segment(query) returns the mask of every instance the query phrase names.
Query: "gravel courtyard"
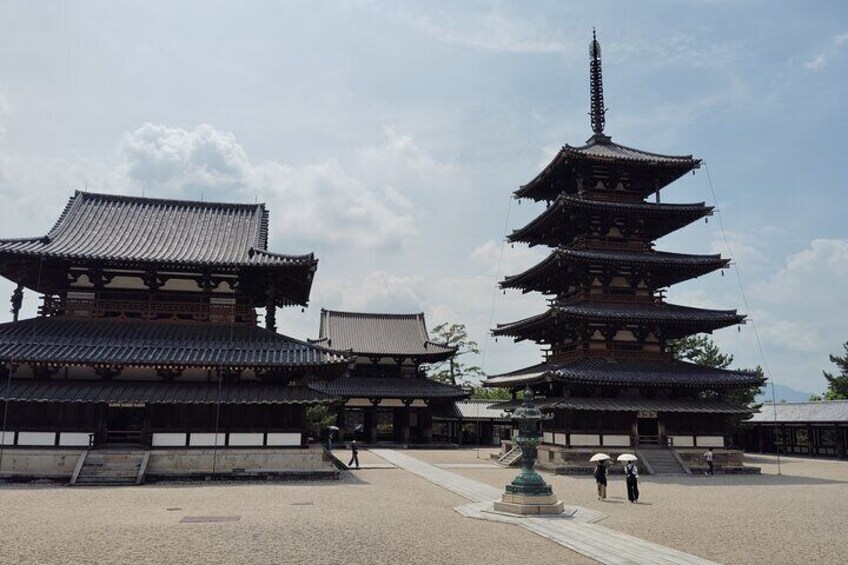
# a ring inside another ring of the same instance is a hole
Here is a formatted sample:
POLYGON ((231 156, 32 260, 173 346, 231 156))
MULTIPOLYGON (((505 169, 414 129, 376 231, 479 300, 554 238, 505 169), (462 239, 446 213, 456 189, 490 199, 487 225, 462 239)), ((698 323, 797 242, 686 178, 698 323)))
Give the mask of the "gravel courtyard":
MULTIPOLYGON (((0 563, 356 563, 501 563, 521 549, 540 564, 591 563, 587 558, 514 526, 466 519, 451 509, 468 501, 400 469, 366 467, 339 483, 153 485, 133 488, 74 488, 30 485, 0 487, 0 563)), ((569 503, 600 510, 609 516, 601 525, 722 563, 835 563, 848 561, 848 549, 843 539, 848 526, 848 462, 784 459, 780 477, 773 457, 751 457, 748 462, 763 466, 761 477, 719 477, 643 478, 640 505, 627 504, 622 478, 611 478, 609 501, 597 502, 591 477, 548 477, 558 495, 569 503)), ((516 475, 514 470, 488 467, 490 450, 406 451, 408 455, 448 468, 452 472, 499 487, 516 475)), ((367 451, 361 453, 362 466, 384 467, 383 461, 367 451)))

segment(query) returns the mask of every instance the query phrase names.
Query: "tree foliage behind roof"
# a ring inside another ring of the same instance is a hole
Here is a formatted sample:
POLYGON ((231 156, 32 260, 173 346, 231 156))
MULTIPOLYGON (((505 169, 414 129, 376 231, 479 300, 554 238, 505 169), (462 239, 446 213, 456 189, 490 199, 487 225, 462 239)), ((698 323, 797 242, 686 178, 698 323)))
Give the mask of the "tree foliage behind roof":
POLYGON ((825 393, 824 400, 844 400, 848 399, 848 341, 843 344, 844 355, 840 356, 831 354, 829 357, 830 361, 836 365, 839 370, 839 374, 835 375, 826 371, 822 372, 828 383, 828 389, 825 393))
POLYGON ((429 377, 439 382, 456 385, 471 385, 483 379, 485 375, 480 367, 467 363, 463 357, 469 354, 480 354, 479 346, 477 342, 469 338, 465 325, 460 323, 442 323, 431 330, 430 336, 433 341, 444 343, 457 349, 456 354, 446 360, 430 365, 429 377))

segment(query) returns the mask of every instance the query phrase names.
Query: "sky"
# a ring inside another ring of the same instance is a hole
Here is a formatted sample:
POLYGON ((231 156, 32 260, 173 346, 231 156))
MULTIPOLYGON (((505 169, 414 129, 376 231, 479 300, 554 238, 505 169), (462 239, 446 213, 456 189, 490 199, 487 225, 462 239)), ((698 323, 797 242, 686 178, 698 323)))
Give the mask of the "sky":
MULTIPOLYGON (((546 248, 504 244, 505 235, 540 214, 543 205, 512 200, 512 192, 535 176, 563 144, 582 145, 589 136, 588 46, 593 26, 602 45, 607 128, 615 142, 659 153, 696 155, 706 166, 663 190, 663 202, 705 202, 718 208, 715 216, 659 240, 658 250, 722 254, 733 259, 733 269, 677 285, 667 293, 671 303, 742 311, 750 317, 745 326, 717 331, 713 338, 742 367, 765 365, 776 384, 819 393, 827 386, 821 374, 848 338, 848 237, 843 135, 848 128, 848 3, 698 0, 627 2, 384 2, 376 1, 298 2, 34 2, 5 0, 0 7, 0 237, 40 236, 48 231, 75 190, 232 202, 265 202, 270 210, 270 249, 283 253, 315 252, 320 261, 308 309, 289 308, 277 314, 279 331, 298 338, 317 337, 320 308, 381 312, 425 312, 430 328, 442 322, 464 322, 483 352, 475 362, 491 375, 539 362, 538 346, 490 337, 488 328, 544 311, 544 297, 497 290, 497 280, 528 268, 547 254, 546 248)), ((35 311, 36 296, 26 293, 25 313, 35 311)), ((11 296, 12 284, 3 280, 0 296, 11 296)))

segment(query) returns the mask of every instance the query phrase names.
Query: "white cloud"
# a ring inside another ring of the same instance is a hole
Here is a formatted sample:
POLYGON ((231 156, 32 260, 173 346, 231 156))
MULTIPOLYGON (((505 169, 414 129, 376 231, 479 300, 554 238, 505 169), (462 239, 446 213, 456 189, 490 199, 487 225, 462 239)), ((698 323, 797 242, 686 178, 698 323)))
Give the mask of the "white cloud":
POLYGON ((493 276, 498 275, 501 279, 505 276, 514 275, 524 271, 539 262, 551 251, 547 248, 530 248, 525 245, 513 245, 509 243, 488 240, 472 251, 468 258, 485 268, 493 276))
POLYGON ((803 63, 803 67, 808 70, 815 71, 821 70, 827 66, 831 59, 839 54, 843 46, 848 40, 848 33, 843 33, 833 36, 830 45, 826 46, 825 50, 817 55, 812 59, 803 63))
POLYGON ((456 10, 444 10, 434 14, 431 8, 425 13, 421 12, 415 13, 409 9, 396 11, 396 14, 422 32, 442 42, 466 46, 480 51, 514 53, 570 53, 583 48, 583 41, 578 45, 573 42, 567 42, 562 39, 569 36, 560 29, 555 29, 547 21, 504 12, 500 6, 495 6, 485 12, 478 9, 468 11, 456 10))
POLYGON ((826 65, 827 61, 825 54, 821 53, 812 59, 804 63, 803 65, 805 69, 816 71, 823 69, 826 65))
POLYGON ((767 281, 755 286, 754 290, 760 298, 774 304, 784 304, 812 299, 826 309, 832 309, 841 306, 843 311, 848 311, 848 295, 833 282, 844 279, 848 276, 848 239, 818 239, 812 241, 807 249, 787 257, 784 266, 767 281))
MULTIPOLYGON (((390 186, 374 185, 352 175, 343 165, 333 160, 300 166, 293 166, 273 161, 254 164, 232 134, 204 124, 190 130, 149 124, 125 135, 122 145, 127 179, 134 185, 143 189, 148 196, 156 196, 228 201, 266 201, 275 216, 270 228, 281 241, 305 245, 345 243, 355 247, 388 249, 402 247, 405 241, 418 234, 409 201, 390 186)), ((375 148, 365 148, 370 160, 388 169, 400 159, 408 164, 410 151, 418 149, 414 161, 415 165, 430 164, 424 152, 412 144, 410 137, 398 136, 390 129, 394 143, 375 148)))

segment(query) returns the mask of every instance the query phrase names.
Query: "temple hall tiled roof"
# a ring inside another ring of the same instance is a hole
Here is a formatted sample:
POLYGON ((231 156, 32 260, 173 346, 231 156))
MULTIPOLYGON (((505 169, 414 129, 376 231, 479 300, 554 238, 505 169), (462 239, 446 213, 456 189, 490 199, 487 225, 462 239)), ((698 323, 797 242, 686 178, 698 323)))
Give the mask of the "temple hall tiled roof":
POLYGON ((13 380, 7 394, 6 387, 0 387, 0 400, 36 402, 122 403, 173 404, 298 404, 331 403, 339 399, 302 386, 291 386, 279 384, 253 383, 222 383, 219 388, 218 383, 161 382, 81 381, 48 381, 19 379, 13 380))
POLYGON ((334 396, 349 398, 370 398, 425 399, 457 399, 467 397, 469 393, 457 386, 440 383, 426 378, 362 377, 341 377, 329 382, 314 382, 309 385, 316 390, 334 396))
POLYGON ((0 324, 0 360, 5 362, 68 365, 168 366, 276 369, 299 368, 325 369, 334 374, 342 374, 351 360, 346 353, 310 344, 251 325, 129 320, 55 318, 38 318, 0 324))
POLYGON ((559 364, 551 364, 543 363, 508 373, 490 376, 484 383, 485 386, 505 387, 515 387, 542 382, 557 380, 577 384, 648 386, 720 387, 749 386, 762 383, 761 379, 754 373, 743 371, 722 370, 679 361, 671 361, 601 358, 583 358, 559 364))
POLYGON ((650 270, 652 283, 656 289, 702 275, 726 266, 730 262, 719 255, 694 255, 652 251, 620 251, 561 248, 553 251, 547 258, 524 272, 506 277, 500 284, 500 288, 518 288, 554 293, 569 286, 569 280, 576 284, 575 274, 578 270, 576 265, 589 266, 597 265, 650 270))
POLYGON ((319 334, 321 343, 338 350, 352 350, 356 355, 367 356, 410 357, 430 361, 444 360, 455 354, 456 348, 431 341, 428 334, 423 313, 409 314, 384 314, 322 310, 319 334))
POLYGON ((773 423, 839 422, 844 424, 848 422, 848 400, 836 400, 834 401, 799 402, 780 402, 776 404, 763 404, 760 410, 747 422, 764 424, 773 423))
POLYGON ((268 252, 268 213, 263 204, 234 204, 158 199, 91 193, 77 191, 70 199, 59 219, 47 235, 41 237, 0 240, 0 253, 67 259, 99 260, 114 263, 154 263, 171 266, 205 266, 209 265, 239 267, 306 265, 313 266, 316 262, 313 255, 284 255, 268 252))
MULTIPOLYGON (((728 414, 751 413, 749 409, 718 400, 688 399, 659 399, 637 398, 539 398, 540 408, 549 409, 580 410, 605 412, 610 411, 636 412, 641 411, 699 413, 717 413, 728 414)), ((492 405, 493 409, 513 410, 522 404, 522 399, 492 405)))

